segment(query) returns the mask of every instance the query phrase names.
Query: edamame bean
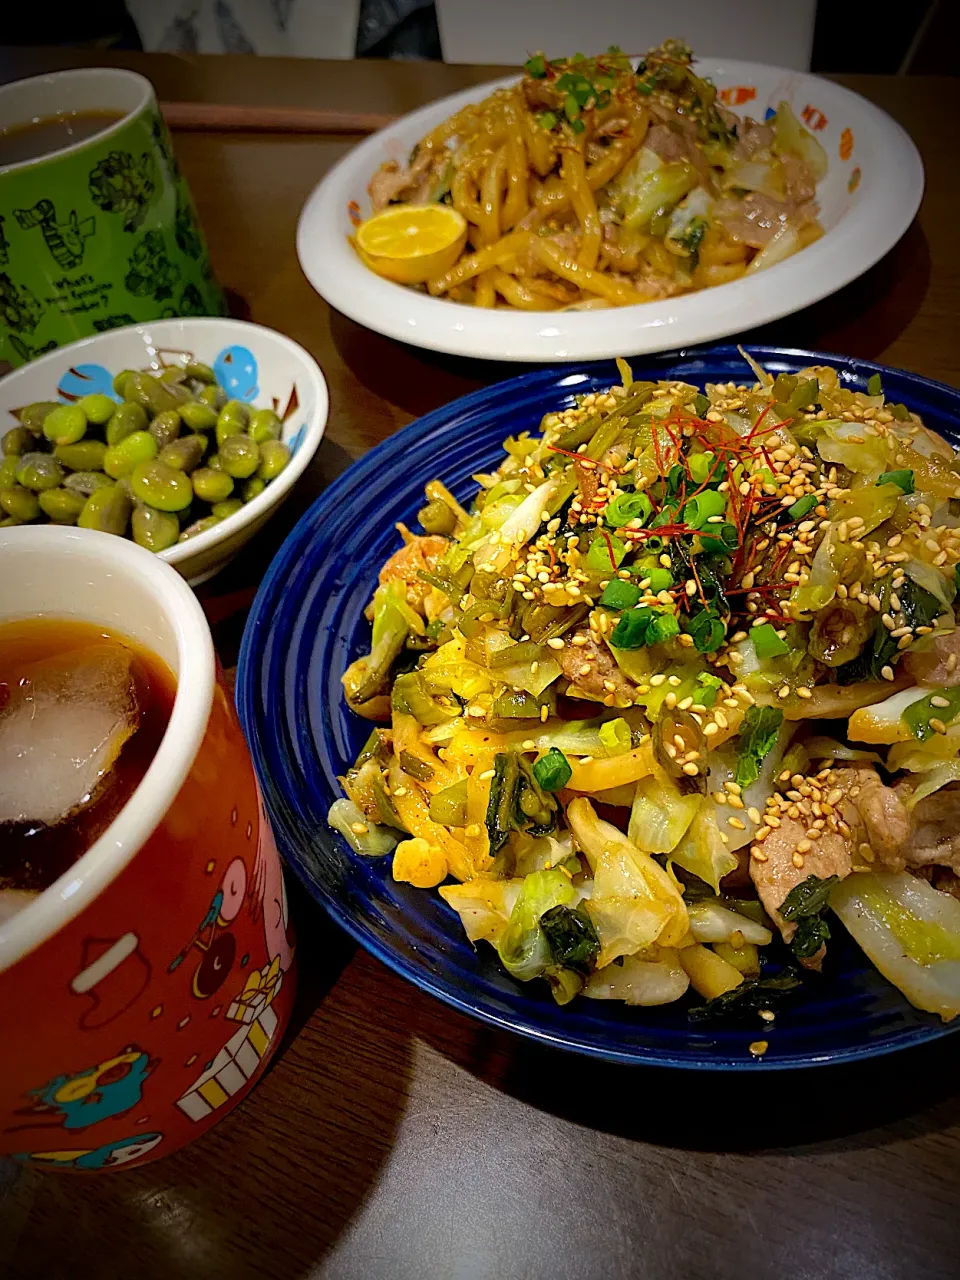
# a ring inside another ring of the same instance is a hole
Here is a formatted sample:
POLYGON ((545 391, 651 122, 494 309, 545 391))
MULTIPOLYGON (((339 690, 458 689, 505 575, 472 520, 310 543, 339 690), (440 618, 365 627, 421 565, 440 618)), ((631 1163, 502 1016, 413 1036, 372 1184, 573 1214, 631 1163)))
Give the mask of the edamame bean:
POLYGON ((107 475, 114 479, 131 474, 140 464, 149 462, 156 458, 159 451, 157 441, 149 431, 137 431, 127 436, 118 443, 108 447, 103 460, 103 468, 107 475))
POLYGON ((177 408, 182 401, 182 397, 176 395, 172 387, 163 383, 151 374, 144 372, 134 374, 127 379, 121 392, 126 400, 130 400, 141 405, 152 416, 177 408))
POLYGON ((220 446, 219 455, 223 471, 234 478, 247 479, 256 472, 260 463, 260 449, 254 440, 244 435, 234 435, 226 438, 220 446))
POLYGON ((116 408, 106 426, 105 438, 108 445, 116 444, 135 431, 145 430, 148 424, 147 414, 141 405, 130 402, 125 402, 116 408))
POLYGON ((10 429, 3 435, 2 448, 3 455, 8 457, 13 456, 17 457, 35 448, 36 439, 31 431, 21 425, 10 429))
POLYGON ((23 523, 23 522, 14 517, 8 516, 4 516, 0 521, 0 528, 15 527, 23 523))
POLYGON ((241 495, 245 503, 249 502, 260 495, 264 490, 266 486, 266 482, 257 476, 252 476, 241 485, 241 495))
POLYGON ((178 542, 183 543, 203 533, 219 524, 220 520, 215 515, 210 515, 193 522, 179 534, 178 542))
POLYGON ((20 460, 19 456, 11 455, 3 458, 0 462, 0 488, 10 487, 16 483, 16 474, 20 460))
POLYGON ((155 416, 149 425, 149 432, 155 439, 160 450, 179 436, 181 428, 181 418, 179 412, 175 410, 168 410, 155 416))
POLYGON ((218 444, 231 435, 245 433, 249 422, 250 412, 246 404, 237 400, 229 400, 219 412, 216 427, 216 435, 218 444))
POLYGON ((211 508, 211 514, 217 517, 218 521, 225 519, 243 509, 244 504, 241 498, 232 497, 213 504, 211 508))
POLYGON ((271 408, 255 409, 251 414, 248 427, 248 436, 259 444, 267 440, 279 439, 282 432, 282 424, 280 418, 271 408))
POLYGON ((76 471, 64 478, 63 487, 86 498, 98 489, 112 487, 115 482, 99 470, 89 470, 87 471, 76 471))
POLYGON ((72 471, 102 471, 105 457, 108 447, 103 441, 92 439, 84 439, 72 444, 58 444, 54 450, 54 457, 72 471))
POLYGON ((213 409, 217 414, 226 405, 228 398, 226 394, 219 385, 210 385, 202 388, 198 394, 197 400, 213 409))
POLYGON ((140 501, 161 511, 175 512, 186 508, 192 502, 194 490, 189 476, 157 460, 142 463, 132 472, 131 481, 134 496, 140 501))
POLYGON ((176 365, 168 366, 161 370, 159 377, 164 384, 171 385, 181 385, 186 381, 187 375, 183 366, 176 365))
POLYGON ((91 393, 81 398, 77 403, 77 407, 81 409, 90 424, 101 426, 106 424, 118 406, 116 401, 108 395, 101 393, 91 393))
POLYGON ((256 474, 265 481, 269 482, 277 477, 285 468, 290 460, 291 454, 288 446, 280 441, 266 441, 260 446, 261 460, 256 474))
POLYGON ((175 469, 189 473, 199 466, 206 448, 206 438, 197 434, 192 434, 181 437, 164 447, 159 454, 159 459, 175 469))
POLYGON ((42 401, 33 403, 23 408, 19 415, 20 424, 32 432, 35 436, 39 436, 42 432, 43 423, 46 416, 54 409, 60 407, 60 403, 51 401, 42 401))
POLYGON ((85 496, 69 489, 62 487, 43 491, 37 499, 40 510, 54 522, 64 524, 75 524, 86 503, 85 496))
POLYGON ((216 376, 212 368, 203 362, 195 361, 189 361, 185 367, 185 373, 187 377, 211 385, 216 384, 216 376))
POLYGON ((179 411, 184 423, 193 431, 202 431, 211 430, 217 426, 218 417, 217 412, 213 407, 198 400, 186 401, 181 407, 179 411))
POLYGON ((132 507, 131 499, 118 484, 98 489, 87 498, 77 521, 79 527, 121 535, 126 531, 132 507))
POLYGON ((82 439, 86 432, 88 424, 84 411, 77 405, 62 405, 50 411, 44 419, 43 432, 47 439, 55 443, 74 443, 82 439))
POLYGON ((125 387, 127 379, 134 376, 137 371, 126 369, 117 373, 113 379, 113 391, 125 399, 125 387))
POLYGON ((131 530, 133 538, 138 544, 153 552, 163 551, 177 542, 180 532, 180 525, 177 515, 148 506, 139 504, 134 509, 131 520, 131 530))
POLYGON ((222 501, 230 496, 234 487, 233 479, 226 472, 213 470, 208 466, 194 471, 192 478, 194 491, 199 498, 212 504, 222 501))
POLYGON ((211 455, 206 464, 209 469, 216 471, 223 471, 222 462, 218 453, 211 455))
POLYGON ((60 463, 51 455, 38 452, 24 454, 20 459, 16 474, 17 482, 26 488, 36 491, 58 487, 63 482, 64 470, 60 463))
POLYGON ((19 485, 15 485, 7 488, 0 489, 0 508, 7 515, 12 517, 22 524, 35 519, 40 515, 40 508, 37 498, 33 492, 19 485))

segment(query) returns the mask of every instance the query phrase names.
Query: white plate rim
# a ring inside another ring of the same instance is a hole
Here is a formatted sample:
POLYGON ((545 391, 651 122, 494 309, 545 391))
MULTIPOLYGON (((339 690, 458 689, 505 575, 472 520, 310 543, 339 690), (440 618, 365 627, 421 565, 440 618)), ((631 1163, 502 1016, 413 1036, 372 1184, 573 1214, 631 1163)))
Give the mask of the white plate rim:
POLYGON ((865 178, 858 202, 823 238, 790 259, 756 275, 675 299, 588 313, 486 311, 430 297, 381 279, 364 267, 347 242, 342 224, 347 204, 366 184, 392 140, 408 133, 421 137, 436 121, 518 79, 515 75, 467 88, 409 113, 356 146, 318 183, 303 206, 297 228, 297 254, 307 280, 332 307, 369 329, 418 347, 454 355, 496 360, 542 363, 604 358, 623 352, 643 354, 719 339, 792 314, 835 292, 861 275, 893 248, 913 221, 924 192, 924 170, 918 150, 906 131, 883 110, 846 87, 820 77, 747 61, 702 59, 696 68, 722 86, 773 77, 809 89, 856 120, 858 135, 877 156, 875 167, 865 178))

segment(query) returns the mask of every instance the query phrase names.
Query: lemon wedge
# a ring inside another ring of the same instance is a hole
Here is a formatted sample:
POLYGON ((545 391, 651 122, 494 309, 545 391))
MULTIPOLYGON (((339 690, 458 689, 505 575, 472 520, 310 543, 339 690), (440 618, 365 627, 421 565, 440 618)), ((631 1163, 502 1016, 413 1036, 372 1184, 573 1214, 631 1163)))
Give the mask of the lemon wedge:
POLYGON ((467 234, 467 223, 463 216, 450 206, 440 204, 424 205, 397 205, 391 206, 360 224, 356 231, 355 242, 359 254, 366 265, 380 276, 402 284, 419 284, 440 275, 452 266, 463 251, 467 234))

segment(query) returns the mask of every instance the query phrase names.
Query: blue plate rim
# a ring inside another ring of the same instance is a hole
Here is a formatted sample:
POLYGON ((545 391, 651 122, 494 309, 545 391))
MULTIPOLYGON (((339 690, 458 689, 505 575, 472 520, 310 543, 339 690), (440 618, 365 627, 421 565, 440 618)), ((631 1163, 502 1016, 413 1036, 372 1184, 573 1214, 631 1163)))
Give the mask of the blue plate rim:
MULTIPOLYGON (((295 874, 311 898, 358 944, 400 977, 459 1012, 553 1050, 582 1054, 597 1060, 626 1065, 714 1071, 793 1070, 855 1062, 900 1052, 960 1032, 960 1018, 951 1023, 920 1025, 897 1041, 824 1052, 785 1055, 770 1059, 681 1055, 658 1049, 645 1056, 642 1049, 620 1050, 575 1037, 559 1037, 536 1026, 517 1022, 470 1001, 433 974, 393 951, 352 916, 338 898, 307 877, 297 856, 288 857, 281 845, 287 869, 295 874)), ((287 536, 269 564, 251 606, 241 641, 235 690, 237 709, 268 806, 275 785, 270 775, 262 776, 256 750, 255 685, 259 673, 252 656, 261 629, 270 622, 260 614, 279 580, 285 577, 304 539, 312 535, 318 508, 333 507, 377 465, 382 454, 394 451, 399 437, 408 442, 419 441, 455 413, 459 417, 511 388, 534 389, 538 383, 556 384, 558 379, 573 380, 610 361, 590 360, 537 368, 465 394, 408 423, 350 464, 314 501, 287 536)), ((848 369, 855 366, 858 373, 894 374, 915 389, 960 399, 960 392, 946 383, 855 356, 791 347, 723 343, 624 357, 627 361, 669 367, 686 361, 737 357, 744 350, 761 365, 768 360, 787 359, 848 369)))

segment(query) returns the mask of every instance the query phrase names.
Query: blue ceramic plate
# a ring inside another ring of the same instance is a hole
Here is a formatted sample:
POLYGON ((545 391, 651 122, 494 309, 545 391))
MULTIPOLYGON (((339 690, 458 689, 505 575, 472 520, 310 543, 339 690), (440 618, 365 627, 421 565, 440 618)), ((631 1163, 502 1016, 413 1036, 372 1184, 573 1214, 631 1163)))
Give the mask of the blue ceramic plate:
MULTIPOLYGON (((464 502, 477 490, 471 474, 496 465, 505 436, 537 428, 543 414, 569 407, 578 395, 620 381, 612 361, 533 372, 469 395, 411 424, 365 456, 332 485, 299 522, 274 560, 257 595, 244 636, 236 685, 240 712, 281 850, 307 891, 362 945, 402 976, 463 1012, 545 1043, 610 1060, 698 1068, 759 1070, 829 1063, 888 1052, 946 1034, 938 1018, 917 1011, 875 971, 838 925, 825 974, 779 1015, 765 1057, 753 1060, 747 1048, 762 1029, 705 1029, 688 1021, 685 1002, 649 1010, 580 998, 562 1009, 553 1002, 545 983, 517 984, 499 968, 494 951, 483 943, 476 952, 463 934, 457 915, 435 894, 392 881, 389 860, 356 857, 324 821, 330 803, 341 794, 337 783, 369 734, 369 723, 347 711, 339 678, 351 660, 369 647, 369 627, 363 616, 381 565, 399 544, 394 522, 414 524, 426 481, 437 476, 464 502)), ((919 412, 930 426, 955 440, 960 436, 960 393, 941 384, 869 363, 797 350, 755 347, 752 355, 773 374, 827 361, 837 367, 845 384, 863 391, 871 374, 880 373, 886 394, 919 412)), ((681 379, 695 384, 751 378, 736 348, 723 346, 636 360, 633 374, 641 379, 681 379)))

